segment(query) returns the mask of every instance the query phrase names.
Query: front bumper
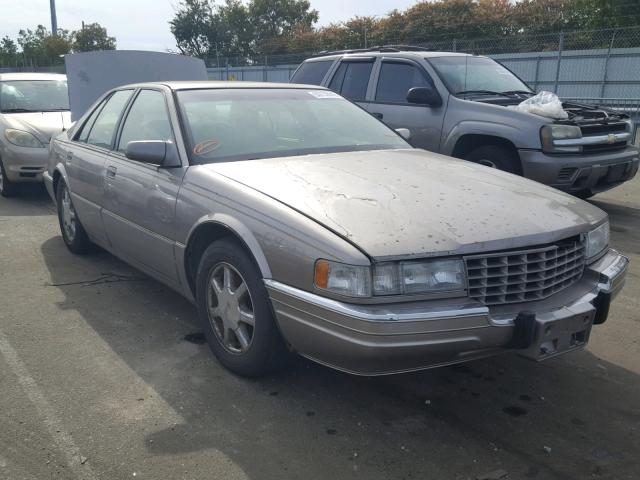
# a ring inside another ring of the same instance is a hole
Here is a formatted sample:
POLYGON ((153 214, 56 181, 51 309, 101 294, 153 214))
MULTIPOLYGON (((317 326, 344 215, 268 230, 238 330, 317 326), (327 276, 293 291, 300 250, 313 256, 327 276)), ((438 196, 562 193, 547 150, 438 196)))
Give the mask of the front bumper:
POLYGON ((572 155, 549 155, 537 150, 519 150, 523 173, 525 177, 551 186, 570 193, 590 192, 595 194, 612 188, 633 178, 637 172, 640 161, 637 147, 630 146, 625 149, 594 154, 572 155))
POLYGON ((46 168, 48 161, 48 148, 29 148, 12 145, 5 145, 2 155, 2 160, 8 179, 13 182, 42 182, 42 175, 46 168))
POLYGON ((301 355, 334 368, 359 375, 382 375, 424 369, 476 359, 508 351, 516 351, 529 357, 540 359, 585 347, 592 324, 602 323, 607 318, 609 301, 619 292, 624 282, 629 259, 611 249, 604 257, 586 268, 582 280, 545 300, 501 308, 487 307, 468 298, 380 305, 355 305, 332 300, 270 280, 265 280, 279 327, 287 342, 301 355), (545 350, 545 355, 540 355, 540 345, 544 345, 544 325, 570 324, 573 320, 583 322, 585 334, 567 348, 555 353, 545 350), (517 320, 523 308, 534 313, 534 323, 529 333, 528 343, 522 343, 522 328, 517 320))

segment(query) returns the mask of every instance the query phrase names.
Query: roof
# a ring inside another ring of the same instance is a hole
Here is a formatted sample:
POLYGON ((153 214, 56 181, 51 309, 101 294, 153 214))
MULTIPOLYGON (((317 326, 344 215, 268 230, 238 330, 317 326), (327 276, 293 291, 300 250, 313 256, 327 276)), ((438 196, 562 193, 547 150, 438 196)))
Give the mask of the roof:
POLYGON ((359 50, 349 50, 342 52, 333 52, 321 53, 304 61, 324 60, 348 57, 378 57, 382 56, 387 57, 395 57, 420 59, 425 58, 464 56, 473 56, 471 54, 456 52, 439 52, 424 50, 418 51, 410 50, 391 51, 359 50))
POLYGON ((170 81, 168 82, 152 82, 127 85, 137 87, 154 86, 162 85, 174 90, 209 89, 264 89, 326 89, 315 85, 306 85, 283 83, 249 82, 237 81, 170 81))
POLYGON ((12 73, 0 73, 0 81, 23 80, 66 80, 67 76, 63 74, 49 73, 23 72, 14 72, 12 73))

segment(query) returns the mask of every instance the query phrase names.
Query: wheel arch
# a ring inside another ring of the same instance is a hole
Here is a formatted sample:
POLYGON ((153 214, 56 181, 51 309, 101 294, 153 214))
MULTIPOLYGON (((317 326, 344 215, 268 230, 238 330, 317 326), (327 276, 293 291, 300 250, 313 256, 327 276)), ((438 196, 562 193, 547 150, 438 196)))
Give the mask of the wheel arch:
POLYGON ((473 150, 482 146, 497 146, 505 148, 512 152, 519 159, 518 151, 514 143, 504 137, 484 134, 477 134, 469 133, 461 136, 457 139, 452 151, 452 156, 458 158, 463 158, 473 150))
POLYGON ((231 238, 247 252, 260 272, 263 278, 271 278, 271 271, 265 255, 258 241, 249 228, 239 220, 229 215, 220 214, 205 217, 199 220, 189 233, 184 249, 183 267, 190 292, 195 296, 195 284, 198 266, 204 252, 212 242, 225 238, 231 238))

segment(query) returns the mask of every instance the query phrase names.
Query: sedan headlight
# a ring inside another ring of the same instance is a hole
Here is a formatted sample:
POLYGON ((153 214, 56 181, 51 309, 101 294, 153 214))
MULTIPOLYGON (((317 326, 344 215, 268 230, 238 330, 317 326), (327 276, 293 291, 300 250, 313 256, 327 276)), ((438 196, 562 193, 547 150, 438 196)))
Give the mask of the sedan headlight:
POLYGON ((608 221, 587 233, 587 237, 586 256, 588 260, 593 258, 602 252, 609 245, 610 229, 609 221, 608 221))
POLYGON ((7 140, 11 143, 17 146, 23 147, 36 148, 44 148, 44 145, 32 134, 28 132, 20 130, 12 129, 6 129, 4 133, 7 140))
POLYGON ((370 268, 367 266, 354 266, 326 260, 317 260, 315 267, 315 286, 320 289, 326 290, 337 294, 355 297, 369 297, 371 294, 371 279, 370 268))
POLYGON ((325 260, 317 260, 315 268, 315 284, 316 288, 341 295, 356 297, 385 296, 406 294, 408 295, 451 292, 464 292, 466 288, 466 277, 464 265, 461 259, 435 259, 433 260, 378 263, 371 268, 364 266, 353 266, 325 260))
POLYGON ((396 263, 387 263, 375 265, 373 273, 373 295, 413 294, 458 291, 463 291, 466 287, 466 279, 464 266, 461 259, 436 259, 423 261, 408 261, 396 263))
POLYGON ((583 136, 581 130, 578 126, 553 124, 543 126, 540 132, 542 147, 545 152, 558 153, 571 153, 580 152, 582 147, 578 145, 564 145, 561 143, 571 143, 562 141, 579 139, 583 136))

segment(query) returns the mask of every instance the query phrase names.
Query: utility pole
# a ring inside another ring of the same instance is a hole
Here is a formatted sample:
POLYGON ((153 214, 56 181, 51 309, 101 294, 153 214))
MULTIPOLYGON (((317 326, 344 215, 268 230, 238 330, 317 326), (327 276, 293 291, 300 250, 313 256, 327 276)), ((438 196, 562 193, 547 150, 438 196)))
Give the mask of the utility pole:
POLYGON ((56 36, 57 34, 57 20, 56 11, 55 0, 50 0, 51 25, 52 36, 56 36))

